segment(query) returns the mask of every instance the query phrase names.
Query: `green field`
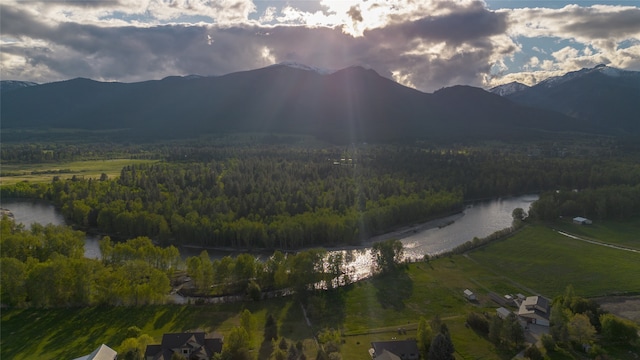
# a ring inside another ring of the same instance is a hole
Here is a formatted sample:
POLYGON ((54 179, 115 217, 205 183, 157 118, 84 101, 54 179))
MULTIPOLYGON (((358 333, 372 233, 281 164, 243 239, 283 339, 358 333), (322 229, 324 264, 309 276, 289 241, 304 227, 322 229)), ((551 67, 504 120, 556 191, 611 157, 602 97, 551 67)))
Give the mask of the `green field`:
MULTIPOLYGON (((183 306, 175 305, 132 307, 101 307, 74 309, 54 309, 46 310, 38 309, 3 311, 2 316, 0 359, 72 359, 89 353, 104 342, 116 350, 124 339, 127 327, 136 326, 159 342, 163 333, 193 330, 214 331, 224 334, 232 328, 240 324, 239 313, 246 307, 254 314, 258 324, 252 335, 254 351, 259 351, 262 340, 264 325, 267 313, 271 313, 279 320, 280 334, 294 341, 310 339, 314 336, 304 322, 300 306, 292 303, 290 299, 265 301, 259 304, 255 303, 208 306, 183 306)), ((315 348, 310 347, 308 354, 315 356, 315 348)))
POLYGON ((111 159, 107 160, 95 160, 79 161, 60 163, 17 164, 1 164, 0 184, 4 185, 8 185, 26 181, 32 183, 50 182, 54 176, 58 176, 62 179, 72 178, 74 176, 82 176, 86 178, 100 178, 101 174, 105 173, 111 178, 119 176, 122 168, 128 165, 158 162, 154 160, 119 159, 111 159))
POLYGON ((591 297, 625 293, 634 294, 640 293, 640 254, 601 246, 569 238, 545 227, 536 226, 526 228, 515 236, 479 249, 469 254, 470 258, 499 274, 503 274, 516 282, 547 296, 559 295, 567 285, 572 284, 580 296, 591 297))
POLYGON ((595 220, 593 224, 589 225, 578 225, 568 221, 558 224, 557 229, 573 234, 582 238, 591 239, 602 242, 614 244, 635 249, 640 249, 640 216, 635 216, 630 219, 614 221, 601 221, 595 220))
MULTIPOLYGON (((246 307, 256 316, 258 323, 253 335, 253 351, 257 358, 265 359, 271 346, 261 343, 266 315, 271 312, 279 321, 279 334, 294 342, 304 341, 306 358, 315 358, 316 350, 313 335, 324 328, 337 328, 343 332, 342 359, 367 359, 371 341, 412 338, 421 316, 429 320, 438 315, 449 327, 456 350, 456 359, 510 359, 514 354, 502 354, 485 338, 465 327, 466 315, 472 311, 493 313, 498 305, 489 299, 488 292, 532 295, 537 292, 552 298, 563 293, 568 284, 573 285, 577 295, 591 297, 615 293, 640 293, 640 254, 595 245, 565 237, 544 226, 529 226, 513 236, 493 243, 465 255, 458 255, 410 265, 406 271, 370 279, 351 285, 331 294, 324 293, 311 298, 307 310, 312 326, 307 327, 299 303, 290 298, 222 305, 122 307, 42 310, 3 310, 0 332, 0 358, 24 359, 74 358, 90 352, 103 342, 117 350, 128 327, 136 326, 159 341, 163 333, 200 329, 225 334, 234 326, 239 325, 239 313, 246 307), (467 287, 477 294, 478 302, 468 302, 461 292, 467 287), (398 334, 398 328, 404 328, 407 333, 398 334)), ((619 358, 626 359, 624 348, 619 358)))

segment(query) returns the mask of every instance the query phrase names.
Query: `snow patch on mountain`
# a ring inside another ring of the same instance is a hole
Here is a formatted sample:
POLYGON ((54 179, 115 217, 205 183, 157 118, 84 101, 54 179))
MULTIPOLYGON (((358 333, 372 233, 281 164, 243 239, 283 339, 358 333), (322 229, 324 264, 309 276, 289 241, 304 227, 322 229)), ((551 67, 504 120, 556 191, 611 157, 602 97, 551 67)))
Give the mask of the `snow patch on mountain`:
POLYGON ((528 88, 530 87, 526 85, 518 82, 512 82, 507 84, 499 85, 488 90, 489 92, 502 96, 506 96, 523 90, 528 88))
POLYGON ((318 67, 309 66, 304 64, 299 63, 290 61, 286 61, 271 66, 286 66, 292 68, 308 71, 315 72, 319 74, 326 75, 335 72, 335 70, 326 69, 318 67))
POLYGON ((603 64, 599 64, 593 68, 584 68, 580 70, 567 73, 562 76, 551 77, 539 83, 538 86, 543 86, 548 88, 556 86, 575 78, 595 73, 599 73, 611 77, 640 77, 640 72, 624 70, 612 67, 603 64))
POLYGON ((39 85, 36 83, 27 81, 9 80, 4 80, 0 81, 0 91, 10 91, 21 88, 22 88, 39 85))

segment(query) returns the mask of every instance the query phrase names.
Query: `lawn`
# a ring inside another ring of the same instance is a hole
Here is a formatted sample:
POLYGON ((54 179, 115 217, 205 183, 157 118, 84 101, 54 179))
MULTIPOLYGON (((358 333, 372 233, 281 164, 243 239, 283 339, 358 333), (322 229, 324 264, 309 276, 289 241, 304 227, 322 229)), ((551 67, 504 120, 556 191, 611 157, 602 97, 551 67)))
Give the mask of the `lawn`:
POLYGON ((640 254, 601 246, 569 238, 543 226, 529 226, 514 236, 469 253, 469 257, 484 266, 524 287, 530 288, 546 296, 552 297, 561 293, 571 283, 578 295, 588 297, 602 296, 613 294, 640 293, 640 254))
POLYGON ((488 294, 540 293, 551 298, 564 292, 567 285, 573 284, 577 295, 589 297, 615 293, 640 293, 640 254, 599 246, 568 238, 542 226, 528 226, 513 236, 493 243, 469 253, 412 264, 404 271, 366 280, 329 293, 321 293, 309 299, 307 310, 312 326, 308 328, 298 302, 291 298, 221 305, 122 307, 42 310, 3 310, 0 331, 0 358, 22 359, 73 358, 89 353, 103 342, 117 350, 128 327, 135 326, 159 341, 163 333, 198 329, 226 334, 234 326, 240 325, 239 314, 247 307, 258 320, 252 338, 253 352, 261 359, 267 358, 271 351, 271 344, 261 342, 267 314, 273 314, 279 324, 279 334, 293 344, 302 340, 307 358, 315 358, 317 350, 313 338, 316 333, 325 328, 340 329, 344 335, 341 352, 344 359, 369 359, 368 350, 372 341, 410 338, 414 336, 420 316, 430 320, 437 315, 448 325, 456 350, 456 359, 506 359, 514 355, 499 353, 488 340, 465 327, 466 315, 471 311, 493 313, 498 305, 489 299, 488 294), (461 293, 468 288, 477 294, 478 302, 468 302, 461 293), (401 327, 407 332, 397 333, 401 327))
POLYGON ((54 176, 58 176, 62 179, 72 178, 74 176, 83 176, 86 178, 100 178, 101 174, 105 173, 111 178, 119 176, 122 168, 128 165, 158 162, 155 160, 118 159, 111 159, 107 160, 94 160, 57 163, 19 164, 2 164, 2 171, 0 175, 0 184, 7 185, 25 181, 32 183, 50 182, 54 176))
MULTIPOLYGON (((486 295, 489 290, 495 291, 500 288, 523 291, 510 285, 503 285, 504 279, 461 255, 425 263, 412 264, 406 272, 387 275, 379 278, 367 280, 354 285, 346 291, 340 300, 335 300, 322 317, 313 324, 319 327, 330 326, 342 328, 345 336, 341 352, 344 359, 367 359, 371 341, 413 338, 420 318, 423 317, 429 321, 437 315, 448 325, 456 350, 456 359, 502 359, 496 352, 495 347, 485 338, 465 327, 466 314, 473 311, 494 313, 496 306, 486 295), (475 302, 468 302, 463 295, 463 291, 466 287, 478 292, 479 300, 475 302), (398 334, 398 328, 406 329, 406 333, 398 334)), ((511 358, 514 354, 507 354, 505 358, 511 358)))
POLYGON ((584 238, 592 239, 597 241, 614 244, 630 248, 640 249, 640 216, 636 216, 629 219, 612 221, 613 220, 601 221, 596 220, 590 225, 578 225, 566 220, 556 225, 558 229, 575 235, 584 238))
MULTIPOLYGON (((313 334, 304 322, 300 306, 293 303, 291 299, 276 299, 259 303, 250 303, 219 305, 193 306, 165 305, 137 307, 100 307, 69 309, 53 309, 3 310, 0 332, 0 359, 72 359, 89 353, 103 343, 117 350, 125 337, 126 329, 132 326, 137 326, 146 334, 150 335, 159 343, 163 333, 178 332, 193 330, 214 331, 225 334, 234 326, 238 326, 240 322, 239 314, 246 307, 253 313, 257 321, 257 325, 252 335, 253 351, 258 352, 261 346, 265 321, 267 313, 271 313, 278 319, 280 334, 294 342, 313 338, 313 334)), ((308 355, 315 355, 316 349, 305 345, 308 355)))

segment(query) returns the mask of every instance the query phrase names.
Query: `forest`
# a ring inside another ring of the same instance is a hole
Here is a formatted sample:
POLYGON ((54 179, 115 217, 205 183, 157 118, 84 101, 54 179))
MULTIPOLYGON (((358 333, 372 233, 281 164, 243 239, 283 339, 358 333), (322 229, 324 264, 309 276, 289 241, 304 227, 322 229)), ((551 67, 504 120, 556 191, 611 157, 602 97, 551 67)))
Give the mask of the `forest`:
MULTIPOLYGON (((146 304, 164 303, 172 285, 184 284, 179 275, 188 275, 190 286, 183 289, 183 295, 207 296, 233 294, 243 294, 249 299, 260 300, 267 291, 291 289, 302 298, 309 292, 320 288, 329 289, 353 282, 348 269, 350 252, 336 252, 330 255, 323 249, 313 249, 287 254, 277 251, 265 261, 258 260, 255 256, 245 253, 233 258, 228 256, 212 261, 205 249, 200 255, 182 259, 177 248, 173 246, 163 247, 154 245, 149 237, 138 237, 122 242, 114 242, 107 236, 100 241, 101 259, 84 258, 84 233, 64 226, 34 224, 28 229, 4 215, 1 222, 0 241, 2 252, 0 259, 0 301, 7 306, 44 308, 104 305, 119 305, 136 306, 146 304)), ((396 239, 374 244, 372 252, 376 272, 391 272, 402 260, 402 244, 396 239)))
MULTIPOLYGON (((556 143, 500 146, 452 146, 444 148, 430 144, 396 145, 391 144, 311 147, 293 146, 265 141, 252 146, 224 143, 214 146, 202 143, 188 145, 158 144, 142 148, 120 146, 101 150, 103 155, 129 152, 135 158, 143 156, 162 160, 152 164, 131 165, 122 169, 119 177, 84 178, 79 175, 67 180, 54 175, 48 184, 19 183, 1 188, 0 196, 47 199, 59 207, 66 218, 80 229, 97 231, 121 240, 145 235, 163 245, 193 245, 222 248, 286 250, 360 243, 364 239, 404 226, 421 222, 461 210, 465 202, 478 199, 561 190, 563 195, 577 189, 589 191, 574 194, 604 194, 606 188, 636 192, 640 179, 640 167, 631 155, 620 156, 620 149, 609 143, 559 147, 556 143)), ((589 202, 575 200, 541 217, 550 218, 558 211, 591 216, 599 208, 597 218, 630 216, 637 208, 637 196, 608 195, 596 204, 592 195, 589 202)), ((13 161, 24 161, 29 153, 43 153, 43 148, 23 146, 3 148, 2 156, 13 161)))

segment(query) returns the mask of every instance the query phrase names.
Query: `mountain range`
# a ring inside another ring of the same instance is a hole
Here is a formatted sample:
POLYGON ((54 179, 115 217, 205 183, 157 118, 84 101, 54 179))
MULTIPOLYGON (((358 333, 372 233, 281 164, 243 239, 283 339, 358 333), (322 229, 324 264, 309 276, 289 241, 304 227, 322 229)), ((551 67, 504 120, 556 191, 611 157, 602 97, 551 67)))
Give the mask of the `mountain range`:
POLYGON ((363 67, 351 67, 336 71, 327 71, 289 63, 214 77, 191 76, 132 83, 100 82, 82 78, 38 85, 26 82, 1 83, 1 129, 61 129, 110 130, 128 138, 140 139, 193 137, 204 134, 244 132, 305 134, 336 143, 360 141, 390 141, 410 139, 492 139, 528 137, 556 132, 594 132, 639 134, 638 120, 630 115, 638 115, 638 72, 628 72, 607 67, 598 67, 568 74, 555 80, 550 79, 533 87, 522 86, 508 92, 463 86, 444 88, 430 95, 399 84, 363 67), (570 99, 582 99, 583 108, 574 108, 570 99), (598 96, 598 102, 585 97, 598 96))
POLYGON ((640 72, 622 70, 602 65, 568 73, 562 76, 549 78, 531 87, 518 83, 511 83, 493 88, 489 91, 503 96, 512 101, 522 105, 553 110, 580 120, 585 126, 605 132, 616 134, 640 134, 640 72))

